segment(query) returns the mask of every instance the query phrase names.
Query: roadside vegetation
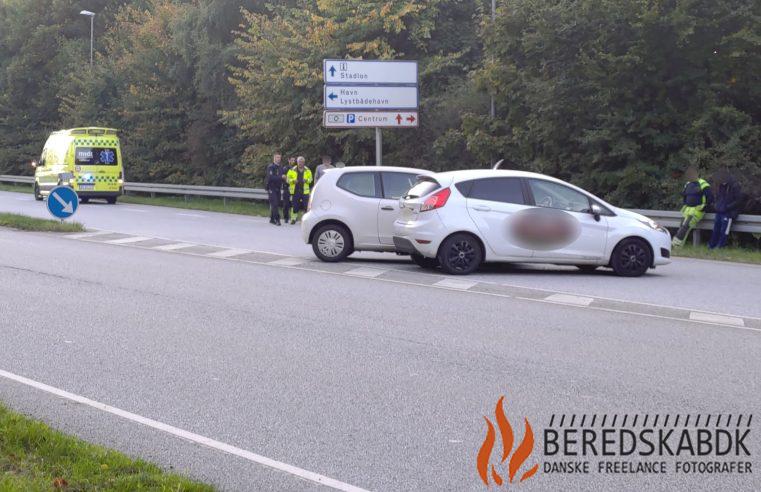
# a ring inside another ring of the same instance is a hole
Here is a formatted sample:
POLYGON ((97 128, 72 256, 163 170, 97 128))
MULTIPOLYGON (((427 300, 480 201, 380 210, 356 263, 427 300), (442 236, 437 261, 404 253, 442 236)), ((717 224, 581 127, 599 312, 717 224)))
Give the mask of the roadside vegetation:
POLYGON ((681 257, 703 259, 744 263, 761 264, 761 249, 753 249, 738 247, 728 247, 720 249, 709 250, 705 245, 696 247, 689 245, 673 249, 673 255, 677 257, 681 257))
POLYGON ((73 232, 81 232, 85 230, 82 224, 75 222, 62 222, 54 220, 42 219, 19 214, 7 213, 0 213, 0 227, 6 227, 26 231, 57 232, 62 232, 66 233, 73 232))
POLYGON ((190 197, 186 200, 183 196, 162 196, 154 197, 130 194, 121 196, 118 200, 123 203, 138 204, 179 208, 206 211, 238 214, 242 215, 269 217, 269 209, 268 205, 264 203, 232 199, 224 200, 220 198, 190 197))
POLYGON ((65 490, 87 491, 94 490, 112 491, 135 490, 190 491, 207 492, 214 488, 163 471, 158 467, 140 460, 134 460, 120 453, 87 443, 54 430, 44 424, 27 418, 0 405, 0 491, 32 491, 65 490))

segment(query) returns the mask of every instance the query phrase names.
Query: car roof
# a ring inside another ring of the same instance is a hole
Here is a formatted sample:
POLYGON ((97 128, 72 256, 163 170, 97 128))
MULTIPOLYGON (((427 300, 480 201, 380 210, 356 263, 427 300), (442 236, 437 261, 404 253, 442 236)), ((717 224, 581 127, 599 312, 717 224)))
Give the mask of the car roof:
POLYGON ((433 171, 409 167, 391 166, 347 166, 343 168, 336 168, 327 170, 326 172, 333 172, 338 171, 342 173, 352 172, 371 171, 413 172, 420 174, 431 175, 435 174, 433 171))
POLYGON ((518 170, 504 169, 475 169, 471 170, 465 170, 449 171, 436 174, 438 176, 456 181, 492 177, 512 177, 535 178, 547 179, 560 182, 562 181, 547 175, 531 172, 518 170))

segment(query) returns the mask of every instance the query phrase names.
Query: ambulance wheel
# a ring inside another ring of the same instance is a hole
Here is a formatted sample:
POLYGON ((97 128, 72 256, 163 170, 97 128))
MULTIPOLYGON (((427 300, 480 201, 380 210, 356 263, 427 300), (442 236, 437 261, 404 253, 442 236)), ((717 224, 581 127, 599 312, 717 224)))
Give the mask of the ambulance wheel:
POLYGON ((350 232, 344 227, 338 224, 328 224, 318 228, 314 235, 312 242, 313 251, 320 260, 327 262, 338 262, 344 260, 353 250, 353 239, 350 232))
POLYGON ((117 200, 117 197, 108 197, 106 200, 108 204, 116 204, 117 200))
POLYGON ((80 200, 81 203, 84 204, 88 204, 90 200, 88 197, 81 197, 80 200))
POLYGON ((627 277, 637 277, 645 274, 652 264, 653 258, 649 247, 645 241, 639 238, 628 238, 621 241, 614 250, 611 259, 611 266, 617 275, 627 277))
POLYGON ((44 200, 43 199, 43 197, 40 191, 39 185, 35 182, 34 187, 34 196, 35 200, 40 201, 44 200))
POLYGON ((434 269, 439 266, 439 262, 437 258, 428 258, 421 255, 417 253, 412 253, 411 256, 412 261, 422 268, 427 269, 434 269))

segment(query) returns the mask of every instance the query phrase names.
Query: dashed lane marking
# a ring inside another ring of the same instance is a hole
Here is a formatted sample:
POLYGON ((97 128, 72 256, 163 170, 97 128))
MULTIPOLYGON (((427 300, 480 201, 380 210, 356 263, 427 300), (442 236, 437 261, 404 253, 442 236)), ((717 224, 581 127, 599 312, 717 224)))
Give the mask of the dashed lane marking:
POLYGON ((196 246, 195 244, 189 243, 174 243, 165 245, 157 246, 151 249, 163 251, 175 251, 196 246))
POLYGON ((594 300, 594 298, 564 294, 554 294, 545 298, 545 300, 559 303, 585 307, 590 305, 594 300))
POLYGON ((153 238, 137 236, 133 236, 131 237, 123 238, 105 241, 104 243, 117 245, 124 244, 129 244, 147 241, 153 238))
POLYGON ((203 215, 196 214, 180 213, 176 213, 176 215, 185 217, 196 218, 205 218, 205 216, 203 215))
POLYGON ((348 275, 356 276, 368 278, 374 278, 386 272, 388 270, 384 270, 373 268, 369 268, 362 267, 358 268, 343 272, 348 275))
POLYGON ((225 250, 219 251, 207 254, 206 256, 218 258, 230 258, 241 255, 251 253, 251 250, 235 249, 229 249, 225 250))
POLYGON ((433 284, 434 286, 452 289, 461 290, 467 290, 473 287, 478 284, 478 282, 446 278, 440 281, 433 284))
POLYGON ((283 266, 297 266, 302 264, 306 262, 306 260, 302 258, 290 257, 284 258, 266 263, 270 265, 283 266))
POLYGON ((743 319, 738 317, 719 315, 715 314, 691 311, 689 316, 690 320, 697 321, 737 326, 741 327, 745 326, 743 319))
POLYGON ((87 239, 103 235, 113 234, 109 231, 94 231, 92 232, 66 235, 65 238, 70 239, 76 240, 87 239))
POLYGON ((367 492, 366 490, 332 478, 282 462, 200 435, 133 413, 78 395, 0 369, 0 376, 16 382, 45 392, 119 417, 163 432, 207 447, 233 455, 261 465, 267 466, 304 479, 338 490, 349 492, 367 492))

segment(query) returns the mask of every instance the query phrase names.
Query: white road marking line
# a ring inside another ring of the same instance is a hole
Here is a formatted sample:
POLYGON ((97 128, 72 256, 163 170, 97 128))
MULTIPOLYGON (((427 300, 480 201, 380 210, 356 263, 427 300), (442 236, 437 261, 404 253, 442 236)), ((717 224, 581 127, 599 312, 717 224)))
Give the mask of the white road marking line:
POLYGON ((20 201, 32 201, 33 199, 34 198, 24 197, 16 197, 15 200, 20 201))
POLYGON ((95 232, 91 232, 75 234, 66 235, 64 238, 77 240, 80 239, 90 238, 102 235, 113 234, 109 231, 97 231, 95 232))
POLYGON ((383 270, 374 268, 370 268, 360 267, 361 268, 356 268, 343 273, 349 275, 362 277, 369 278, 374 278, 386 272, 388 270, 383 270))
POLYGON ((163 251, 174 251, 192 247, 196 244, 186 243, 174 243, 165 245, 157 246, 151 249, 163 251))
POLYGON ((548 301, 579 306, 589 306, 593 302, 594 298, 586 297, 564 294, 555 294, 549 296, 544 299, 548 301))
POLYGON ((709 313, 698 312, 692 311, 689 316, 691 320, 716 323, 733 325, 743 327, 745 326, 743 319, 738 317, 718 315, 709 313))
POLYGON ((269 262, 267 264, 279 266, 295 266, 303 264, 306 260, 302 258, 289 257, 269 262))
POLYGON ((476 285, 478 282, 462 280, 447 278, 433 284, 436 287, 442 287, 452 289, 463 290, 467 290, 476 285))
POLYGON ((112 244, 128 244, 146 241, 150 240, 153 238, 137 236, 132 236, 134 237, 130 237, 105 241, 103 243, 112 244))
POLYGON ((100 410, 154 429, 242 458, 255 463, 270 467, 313 482, 338 490, 350 492, 367 492, 366 490, 331 478, 326 476, 291 465, 206 437, 151 419, 81 396, 0 369, 0 376, 5 378, 68 400, 100 410))
POLYGON ((215 252, 207 254, 206 256, 218 258, 229 258, 245 254, 250 253, 250 250, 236 249, 229 249, 215 252))
POLYGON ((176 215, 181 216, 195 218, 205 218, 205 216, 203 215, 196 214, 180 213, 176 213, 176 215))
POLYGON ((147 213, 147 211, 145 210, 133 208, 129 208, 123 207, 120 209, 127 212, 142 213, 147 213))

